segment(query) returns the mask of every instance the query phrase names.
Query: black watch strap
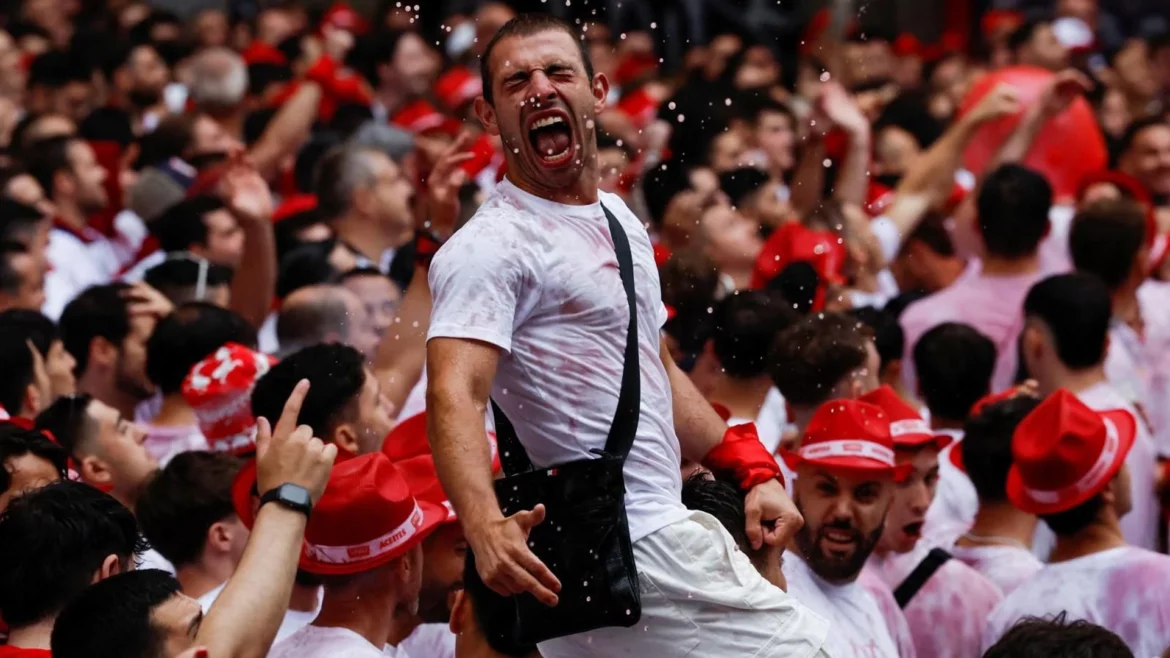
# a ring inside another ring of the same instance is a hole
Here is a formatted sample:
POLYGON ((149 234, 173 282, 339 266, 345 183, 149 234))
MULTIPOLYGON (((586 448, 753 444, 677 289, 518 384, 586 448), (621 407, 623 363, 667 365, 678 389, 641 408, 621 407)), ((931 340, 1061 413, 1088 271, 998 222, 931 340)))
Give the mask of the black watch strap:
POLYGON ((267 503, 275 502, 289 509, 303 513, 306 517, 310 516, 312 508, 312 501, 310 493, 302 486, 290 483, 285 483, 264 493, 260 498, 261 507, 267 503))

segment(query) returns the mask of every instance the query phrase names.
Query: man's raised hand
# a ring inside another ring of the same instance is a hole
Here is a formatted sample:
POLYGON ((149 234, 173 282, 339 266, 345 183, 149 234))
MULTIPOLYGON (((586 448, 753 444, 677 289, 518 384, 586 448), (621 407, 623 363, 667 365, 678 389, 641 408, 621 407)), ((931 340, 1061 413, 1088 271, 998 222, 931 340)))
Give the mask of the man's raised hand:
POLYGON ((273 428, 265 417, 257 419, 257 485, 259 493, 264 493, 286 483, 298 485, 308 490, 314 503, 319 500, 325 489, 337 452, 335 444, 326 444, 316 437, 308 426, 297 424, 300 411, 310 386, 309 380, 302 380, 297 385, 288 399, 279 419, 273 428))

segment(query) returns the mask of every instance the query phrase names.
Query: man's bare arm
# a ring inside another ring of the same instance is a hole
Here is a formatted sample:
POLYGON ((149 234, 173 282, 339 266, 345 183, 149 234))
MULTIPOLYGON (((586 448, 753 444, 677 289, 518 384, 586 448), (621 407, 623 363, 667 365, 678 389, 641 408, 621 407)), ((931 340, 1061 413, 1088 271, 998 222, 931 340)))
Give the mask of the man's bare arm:
POLYGON ((711 405, 698 391, 687 375, 674 362, 664 341, 660 348, 660 356, 669 378, 672 394, 674 424, 684 459, 701 463, 708 453, 721 442, 728 426, 719 416, 711 405))

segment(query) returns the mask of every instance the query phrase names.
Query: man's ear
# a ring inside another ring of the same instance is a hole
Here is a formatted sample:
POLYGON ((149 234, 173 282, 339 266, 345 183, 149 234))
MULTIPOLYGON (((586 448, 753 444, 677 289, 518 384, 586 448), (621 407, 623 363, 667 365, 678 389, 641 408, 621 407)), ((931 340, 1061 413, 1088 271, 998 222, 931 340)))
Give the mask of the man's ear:
POLYGON ((80 459, 78 463, 78 472, 84 482, 100 488, 104 485, 110 485, 112 477, 111 473, 103 461, 91 454, 80 459))
POLYGON ((594 76, 592 83, 592 91, 595 101, 595 113, 599 115, 606 109, 610 86, 610 82, 605 74, 598 72, 594 76))
POLYGON ((211 525, 205 538, 206 546, 220 553, 226 553, 230 552, 232 543, 232 528, 226 523, 220 521, 211 525))
POLYGON ((474 108, 476 116, 487 133, 492 136, 499 136, 500 134, 496 112, 493 106, 487 102, 483 96, 478 96, 474 102, 474 108))
POLYGON ((467 630, 470 612, 470 602, 467 598, 466 591, 461 589, 454 594, 454 601, 451 605, 451 614, 449 622, 449 629, 452 633, 457 635, 461 634, 467 630))
POLYGON ((337 445, 339 449, 347 451, 352 455, 359 455, 359 432, 354 426, 348 423, 341 423, 332 431, 330 439, 337 445))
POLYGON ((106 556, 102 563, 95 572, 92 579, 91 584, 96 583, 116 575, 122 572, 121 562, 117 555, 111 554, 106 556))
POLYGON ((26 386, 24 395, 22 400, 23 410, 21 413, 30 417, 35 417, 44 407, 47 401, 42 399, 42 394, 34 381, 26 386))
POLYGON ((90 343, 88 364, 86 368, 96 365, 108 367, 112 368, 117 361, 119 349, 107 339, 99 336, 92 339, 90 343))

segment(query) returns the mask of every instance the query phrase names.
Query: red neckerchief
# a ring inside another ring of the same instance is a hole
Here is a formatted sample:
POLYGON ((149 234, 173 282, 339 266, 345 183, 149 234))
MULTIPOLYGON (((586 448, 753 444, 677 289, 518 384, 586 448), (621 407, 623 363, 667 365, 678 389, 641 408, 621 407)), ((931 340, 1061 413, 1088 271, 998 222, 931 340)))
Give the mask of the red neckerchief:
POLYGON ((93 233, 83 230, 79 230, 69 224, 59 217, 54 217, 52 221, 53 227, 68 233, 76 238, 84 244, 92 244, 96 239, 93 233))

